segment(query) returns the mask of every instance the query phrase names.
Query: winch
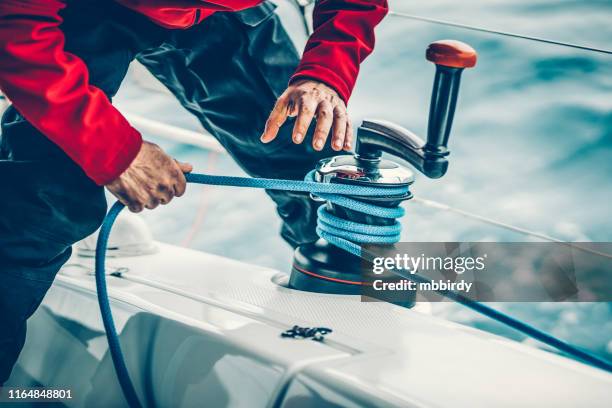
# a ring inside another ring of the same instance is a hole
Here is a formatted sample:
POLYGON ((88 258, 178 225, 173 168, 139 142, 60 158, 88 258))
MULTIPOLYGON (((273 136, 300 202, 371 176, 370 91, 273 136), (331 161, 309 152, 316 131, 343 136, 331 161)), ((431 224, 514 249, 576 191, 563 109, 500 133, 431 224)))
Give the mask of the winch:
MULTIPOLYGON (((444 176, 448 168, 448 143, 457 102, 462 70, 476 66, 477 56, 475 50, 467 44, 452 40, 444 40, 429 44, 425 57, 436 65, 426 141, 401 126, 383 120, 364 120, 357 132, 357 143, 354 155, 342 155, 320 160, 312 177, 316 182, 368 186, 406 186, 405 194, 377 197, 350 197, 361 202, 389 208, 397 207, 401 202, 413 198, 408 188, 414 181, 413 171, 408 167, 382 157, 383 152, 403 160, 427 177, 435 179, 444 176)), ((295 250, 289 285, 293 289, 315 292, 341 294, 361 294, 364 283, 362 277, 363 259, 351 254, 321 238, 315 242, 300 246, 295 250)), ((321 199, 314 195, 312 199, 324 201, 327 212, 340 219, 373 226, 384 226, 397 221, 392 219, 365 214, 321 199)))

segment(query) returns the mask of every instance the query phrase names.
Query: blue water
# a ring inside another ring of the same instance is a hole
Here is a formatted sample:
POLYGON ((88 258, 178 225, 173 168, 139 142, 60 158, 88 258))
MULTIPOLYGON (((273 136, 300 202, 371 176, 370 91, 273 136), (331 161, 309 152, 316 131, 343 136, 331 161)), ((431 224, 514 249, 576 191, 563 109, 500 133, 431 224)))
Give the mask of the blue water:
MULTIPOLYGON (((465 73, 451 144, 451 168, 445 179, 434 181, 418 176, 414 188, 415 196, 434 200, 471 212, 569 241, 612 241, 612 61, 612 56, 539 43, 429 24, 391 16, 379 27, 376 52, 365 63, 349 108, 356 123, 363 117, 378 117, 396 122, 424 135, 434 67, 424 59, 424 49, 430 41, 452 37, 469 43, 479 51, 478 67, 465 73)), ((292 253, 277 234, 280 225, 271 202, 262 191, 190 186, 190 193, 169 207, 144 214, 157 239, 287 271, 292 253)), ((574 0, 519 1, 513 0, 419 2, 400 0, 390 2, 394 9, 409 13, 609 49, 612 32, 612 1, 574 0)), ((539 304, 506 304, 497 306, 555 335, 612 359, 612 304, 543 303, 539 304)), ((404 223, 404 240, 433 241, 528 241, 527 236, 410 201, 404 223)), ((198 124, 168 96, 128 83, 116 100, 119 108, 198 131, 198 124)), ((209 153, 189 146, 172 144, 151 137, 180 159, 192 161, 197 171, 242 174, 228 156, 209 153)), ((521 340, 518 336, 456 305, 433 305, 435 314, 521 340)))

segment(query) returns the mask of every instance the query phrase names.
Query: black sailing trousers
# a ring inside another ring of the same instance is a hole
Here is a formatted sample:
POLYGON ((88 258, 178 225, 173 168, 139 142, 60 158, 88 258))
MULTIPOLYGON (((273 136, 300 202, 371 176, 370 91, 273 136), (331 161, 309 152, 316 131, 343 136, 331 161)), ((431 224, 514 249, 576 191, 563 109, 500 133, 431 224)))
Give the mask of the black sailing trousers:
MULTIPOLYGON (((315 152, 306 142, 295 146, 291 141, 292 120, 287 122, 275 143, 263 144, 258 140, 268 115, 299 61, 298 55, 274 12, 274 6, 268 3, 237 13, 216 13, 201 24, 185 30, 168 30, 154 24, 144 17, 111 1, 99 0, 71 0, 63 11, 62 29, 66 38, 66 50, 79 56, 88 66, 91 84, 100 88, 111 98, 117 92, 131 61, 137 59, 151 71, 227 150, 245 171, 255 177, 302 179, 320 158, 334 155, 328 146, 323 152, 315 152)), ((72 244, 95 231, 101 223, 107 208, 103 188, 96 185, 57 147, 36 130, 12 107, 2 117, 2 137, 0 145, 0 292, 0 385, 7 380, 25 340, 26 322, 40 304, 59 269, 70 256, 72 244)), ((316 205, 303 193, 269 192, 284 222, 281 234, 292 246, 315 240, 316 205)))

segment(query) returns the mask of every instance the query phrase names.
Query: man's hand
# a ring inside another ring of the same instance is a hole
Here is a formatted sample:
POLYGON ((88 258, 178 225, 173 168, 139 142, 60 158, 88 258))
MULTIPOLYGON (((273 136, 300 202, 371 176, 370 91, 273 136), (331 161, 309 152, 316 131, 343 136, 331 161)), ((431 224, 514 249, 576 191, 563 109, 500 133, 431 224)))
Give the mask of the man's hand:
POLYGON ((167 204, 175 196, 179 197, 184 194, 186 187, 186 180, 183 173, 192 171, 192 165, 187 163, 181 163, 168 156, 159 146, 145 141, 136 157, 130 165, 117 179, 106 185, 106 188, 133 212, 140 212, 144 208, 153 209, 160 204, 167 204))
POLYGON ((318 151, 322 150, 331 130, 333 135, 331 141, 332 149, 338 151, 343 150, 350 150, 353 137, 353 130, 347 114, 347 108, 343 101, 333 89, 322 83, 310 80, 301 80, 291 84, 279 98, 266 124, 265 131, 261 138, 262 142, 266 143, 270 142, 276 138, 279 130, 288 117, 297 116, 293 131, 292 137, 294 144, 301 144, 314 117, 318 120, 312 142, 313 148, 318 151))

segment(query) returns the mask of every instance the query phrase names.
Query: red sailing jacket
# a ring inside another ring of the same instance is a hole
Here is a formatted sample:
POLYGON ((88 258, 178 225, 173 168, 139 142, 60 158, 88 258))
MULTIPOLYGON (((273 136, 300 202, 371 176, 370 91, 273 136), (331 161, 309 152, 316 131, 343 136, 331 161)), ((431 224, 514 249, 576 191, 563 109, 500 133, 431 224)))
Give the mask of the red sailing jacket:
MULTIPOLYGON (((64 0, 0 0, 0 87, 21 114, 34 126, 62 149, 99 185, 104 185, 118 177, 129 165, 138 152, 142 142, 141 136, 111 104, 103 92, 88 83, 88 71, 83 61, 73 54, 64 51, 64 36, 59 26, 62 21, 58 13, 65 5, 64 0)), ((345 101, 350 97, 359 69, 359 65, 372 50, 374 45, 374 28, 387 12, 387 0, 318 0, 314 13, 314 32, 308 42, 301 62, 293 78, 307 77, 319 80, 334 88, 345 101)), ((174 29, 186 28, 200 22, 216 11, 235 11, 254 6, 263 0, 114 0, 146 16, 158 25, 174 29)))

